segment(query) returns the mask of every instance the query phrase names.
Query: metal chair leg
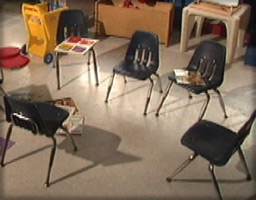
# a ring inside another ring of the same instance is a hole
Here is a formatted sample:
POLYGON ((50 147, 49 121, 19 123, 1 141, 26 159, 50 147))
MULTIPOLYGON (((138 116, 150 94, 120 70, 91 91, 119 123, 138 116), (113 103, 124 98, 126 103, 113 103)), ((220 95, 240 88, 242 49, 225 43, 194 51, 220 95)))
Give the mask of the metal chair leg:
POLYGON ((251 173, 250 175, 249 169, 247 164, 242 150, 240 146, 238 149, 238 153, 241 160, 243 164, 246 171, 247 175, 246 179, 249 181, 252 180, 251 173))
POLYGON ((227 117, 225 106, 224 101, 220 92, 218 89, 214 89, 214 90, 217 94, 218 95, 220 104, 222 109, 224 113, 224 118, 228 118, 228 115, 227 117))
POLYGON ((149 88, 147 97, 144 111, 144 115, 147 115, 147 111, 148 107, 151 97, 154 84, 154 82, 149 76, 149 79, 151 83, 150 87, 149 88))
POLYGON ((0 84, 2 84, 4 80, 4 75, 2 66, 0 66, 0 84))
POLYGON ((220 190, 218 184, 217 180, 214 173, 214 165, 210 163, 209 166, 209 170, 211 174, 214 185, 216 190, 218 194, 219 199, 222 200, 223 200, 220 190))
POLYGON ((157 111, 155 115, 158 117, 159 115, 160 110, 168 94, 173 83, 173 81, 170 81, 167 86, 163 94, 163 96, 161 100, 157 109, 157 111))
POLYGON ((206 91, 205 93, 207 98, 202 107, 200 113, 198 120, 199 121, 202 119, 205 113, 208 106, 210 100, 210 96, 208 92, 206 91))
POLYGON ((127 82, 127 80, 125 76, 123 76, 124 80, 125 85, 127 82))
POLYGON ((110 94, 114 79, 115 75, 115 72, 113 72, 113 74, 110 80, 108 88, 107 95, 105 101, 107 104, 108 100, 110 94))
POLYGON ((44 186, 47 187, 49 187, 50 183, 49 183, 51 171, 55 155, 57 145, 56 140, 54 137, 51 137, 53 141, 53 146, 51 152, 49 164, 47 176, 46 181, 44 186))
POLYGON ((12 132, 13 124, 9 124, 11 125, 9 126, 7 134, 5 143, 2 156, 1 161, 1 167, 4 167, 5 166, 4 161, 7 148, 9 140, 10 140, 10 137, 12 132))
POLYGON ((159 74, 156 73, 155 76, 156 76, 158 80, 159 86, 160 91, 158 92, 163 93, 162 84, 161 78, 160 78, 159 74))
POLYGON ((95 75, 96 85, 97 87, 99 85, 98 70, 98 68, 96 58, 96 54, 94 49, 92 47, 92 51, 91 49, 93 56, 94 70, 95 75))
POLYGON ((66 132, 67 136, 70 140, 73 146, 75 153, 78 149, 77 146, 72 136, 71 135, 70 131, 65 127, 62 126, 61 129, 62 129, 66 132))
POLYGON ((171 175, 166 178, 167 182, 171 182, 173 178, 187 167, 187 166, 199 155, 194 152, 194 154, 190 155, 188 159, 181 164, 171 175))
POLYGON ((188 90, 188 95, 189 99, 192 99, 193 98, 190 92, 188 90))

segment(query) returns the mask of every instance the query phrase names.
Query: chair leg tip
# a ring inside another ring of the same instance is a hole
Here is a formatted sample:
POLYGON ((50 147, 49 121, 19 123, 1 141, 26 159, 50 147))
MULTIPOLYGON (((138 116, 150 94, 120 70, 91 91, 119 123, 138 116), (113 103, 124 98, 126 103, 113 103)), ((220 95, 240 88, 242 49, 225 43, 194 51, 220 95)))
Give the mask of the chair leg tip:
POLYGON ((74 147, 74 152, 77 152, 78 150, 78 148, 76 147, 74 147))
POLYGON ((155 116, 158 117, 159 117, 159 113, 156 113, 155 116))
POLYGON ((252 178, 249 174, 246 179, 247 181, 251 181, 252 179, 252 178))
POLYGON ((224 115, 224 118, 227 119, 229 117, 226 115, 224 115))
POLYGON ((142 114, 145 116, 148 114, 145 112, 142 114))
POLYGON ((50 184, 46 182, 44 185, 45 188, 47 188, 51 185, 50 184))
POLYGON ((168 177, 167 176, 166 181, 170 183, 172 180, 172 178, 168 177))
POLYGON ((5 164, 2 163, 1 166, 2 168, 5 167, 5 164))

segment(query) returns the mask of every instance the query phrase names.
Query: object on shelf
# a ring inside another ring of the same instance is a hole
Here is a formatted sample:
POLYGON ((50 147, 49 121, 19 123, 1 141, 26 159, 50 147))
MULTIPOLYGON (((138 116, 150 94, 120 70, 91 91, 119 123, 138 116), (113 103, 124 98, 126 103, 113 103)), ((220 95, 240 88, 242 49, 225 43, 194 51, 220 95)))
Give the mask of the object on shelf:
POLYGON ((225 15, 230 16, 232 15, 240 9, 240 8, 239 4, 224 4, 217 3, 213 1, 201 1, 197 0, 193 5, 192 3, 192 7, 209 11, 214 12, 216 13, 225 15))

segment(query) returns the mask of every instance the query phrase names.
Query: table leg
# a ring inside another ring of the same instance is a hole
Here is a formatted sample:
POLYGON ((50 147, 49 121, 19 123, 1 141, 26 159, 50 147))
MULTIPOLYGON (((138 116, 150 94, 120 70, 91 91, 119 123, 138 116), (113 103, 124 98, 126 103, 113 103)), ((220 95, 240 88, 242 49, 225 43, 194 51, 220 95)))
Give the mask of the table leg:
POLYGON ((57 51, 55 54, 55 65, 56 69, 57 83, 57 89, 60 90, 61 89, 60 86, 60 74, 59 59, 59 54, 57 51))
POLYGON ((98 68, 96 58, 96 54, 94 49, 93 48, 91 49, 93 56, 94 70, 95 75, 96 85, 97 87, 99 85, 98 72, 98 68))
POLYGON ((247 33, 247 30, 250 19, 251 12, 251 8, 249 7, 248 7, 244 14, 243 15, 242 17, 241 15, 241 21, 240 23, 238 36, 237 47, 243 47, 244 45, 245 34, 247 33))
POLYGON ((235 53, 237 45, 238 35, 238 33, 240 21, 239 19, 235 19, 230 22, 226 23, 227 34, 226 49, 226 63, 228 64, 232 63, 235 53))
POLYGON ((183 52, 187 50, 188 44, 189 39, 195 23, 195 16, 189 14, 189 11, 187 7, 186 6, 183 10, 182 15, 182 23, 181 32, 180 47, 180 51, 183 52))

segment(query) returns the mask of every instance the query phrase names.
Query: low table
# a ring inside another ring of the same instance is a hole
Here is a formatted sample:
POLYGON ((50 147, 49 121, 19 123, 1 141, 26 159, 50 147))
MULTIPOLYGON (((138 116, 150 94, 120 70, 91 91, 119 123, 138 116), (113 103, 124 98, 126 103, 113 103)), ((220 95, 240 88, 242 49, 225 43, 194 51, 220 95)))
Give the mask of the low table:
POLYGON ((63 54, 83 55, 86 55, 88 52, 88 65, 90 65, 90 62, 91 52, 93 57, 94 70, 96 83, 97 87, 99 85, 98 70, 96 55, 94 48, 95 44, 100 40, 86 38, 76 37, 70 37, 58 45, 56 47, 54 51, 55 51, 55 57, 56 57, 55 61, 57 80, 57 89, 59 90, 61 89, 60 84, 60 67, 59 63, 60 55, 63 54))
POLYGON ((236 46, 241 47, 243 44, 245 33, 246 33, 251 11, 250 5, 246 4, 241 4, 239 10, 234 13, 230 16, 228 16, 218 13, 193 7, 194 2, 183 9, 182 20, 181 38, 180 47, 180 51, 183 52, 187 50, 188 45, 190 36, 194 26, 197 21, 197 31, 196 36, 200 36, 203 22, 205 18, 213 19, 221 21, 225 24, 227 31, 226 46, 227 50, 226 55, 226 63, 232 63, 235 54, 236 46))

